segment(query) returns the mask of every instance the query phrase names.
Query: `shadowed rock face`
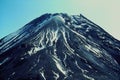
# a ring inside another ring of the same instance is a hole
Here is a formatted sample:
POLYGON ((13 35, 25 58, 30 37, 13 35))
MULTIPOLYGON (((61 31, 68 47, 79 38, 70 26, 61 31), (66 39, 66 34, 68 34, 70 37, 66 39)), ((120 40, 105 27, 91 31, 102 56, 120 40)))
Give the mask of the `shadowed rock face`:
POLYGON ((0 80, 120 80, 120 42, 114 38, 97 25, 92 22, 83 16, 81 15, 76 15, 70 16, 66 14, 45 14, 29 23, 22 28, 15 32, 7 36, 0 40, 0 80))

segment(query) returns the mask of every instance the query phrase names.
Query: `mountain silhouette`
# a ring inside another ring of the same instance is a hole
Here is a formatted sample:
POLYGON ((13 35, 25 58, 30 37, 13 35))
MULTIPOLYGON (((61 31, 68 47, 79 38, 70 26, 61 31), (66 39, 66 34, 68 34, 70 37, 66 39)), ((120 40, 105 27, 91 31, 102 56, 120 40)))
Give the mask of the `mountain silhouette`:
POLYGON ((10 34, 6 36, 0 40, 0 80, 120 80, 120 41, 119 41, 113 37, 99 26, 94 23, 82 15, 70 15, 63 13, 56 13, 54 14, 45 14, 35 19, 17 31, 10 34))

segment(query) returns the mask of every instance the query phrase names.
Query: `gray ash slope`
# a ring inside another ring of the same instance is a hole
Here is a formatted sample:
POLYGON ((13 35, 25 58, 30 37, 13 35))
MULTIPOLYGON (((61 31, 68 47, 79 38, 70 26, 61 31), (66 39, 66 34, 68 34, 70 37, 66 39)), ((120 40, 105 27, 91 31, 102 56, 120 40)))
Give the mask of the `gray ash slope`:
POLYGON ((0 80, 120 80, 120 42, 114 38, 101 28, 100 27, 89 20, 82 15, 74 15, 70 16, 66 14, 45 14, 38 18, 25 25, 24 27, 13 33, 5 37, 0 40, 0 80))

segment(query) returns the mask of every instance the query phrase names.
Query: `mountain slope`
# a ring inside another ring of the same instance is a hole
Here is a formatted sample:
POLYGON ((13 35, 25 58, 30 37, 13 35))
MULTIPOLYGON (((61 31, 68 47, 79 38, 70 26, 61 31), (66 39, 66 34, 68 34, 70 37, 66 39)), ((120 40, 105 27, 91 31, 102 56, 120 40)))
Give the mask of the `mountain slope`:
POLYGON ((89 20, 82 15, 76 15, 70 16, 66 14, 60 14, 56 13, 58 14, 46 14, 34 20, 27 24, 22 28, 15 32, 7 36, 0 40, 0 78, 3 80, 119 80, 120 78, 120 58, 119 60, 120 54, 120 42, 115 39, 100 27, 89 20))

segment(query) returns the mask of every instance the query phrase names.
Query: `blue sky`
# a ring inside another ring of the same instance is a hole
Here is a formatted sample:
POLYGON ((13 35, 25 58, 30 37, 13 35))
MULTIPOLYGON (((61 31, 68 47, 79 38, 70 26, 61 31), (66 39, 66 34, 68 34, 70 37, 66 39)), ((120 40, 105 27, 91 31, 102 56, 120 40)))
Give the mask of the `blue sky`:
POLYGON ((22 27, 29 22, 34 19, 45 13, 61 13, 75 14, 79 14, 81 13, 89 19, 93 21, 94 22, 99 25, 116 38, 120 40, 120 14, 120 1, 118 0, 83 0, 0 0, 0 38, 1 38, 17 30, 22 27))

